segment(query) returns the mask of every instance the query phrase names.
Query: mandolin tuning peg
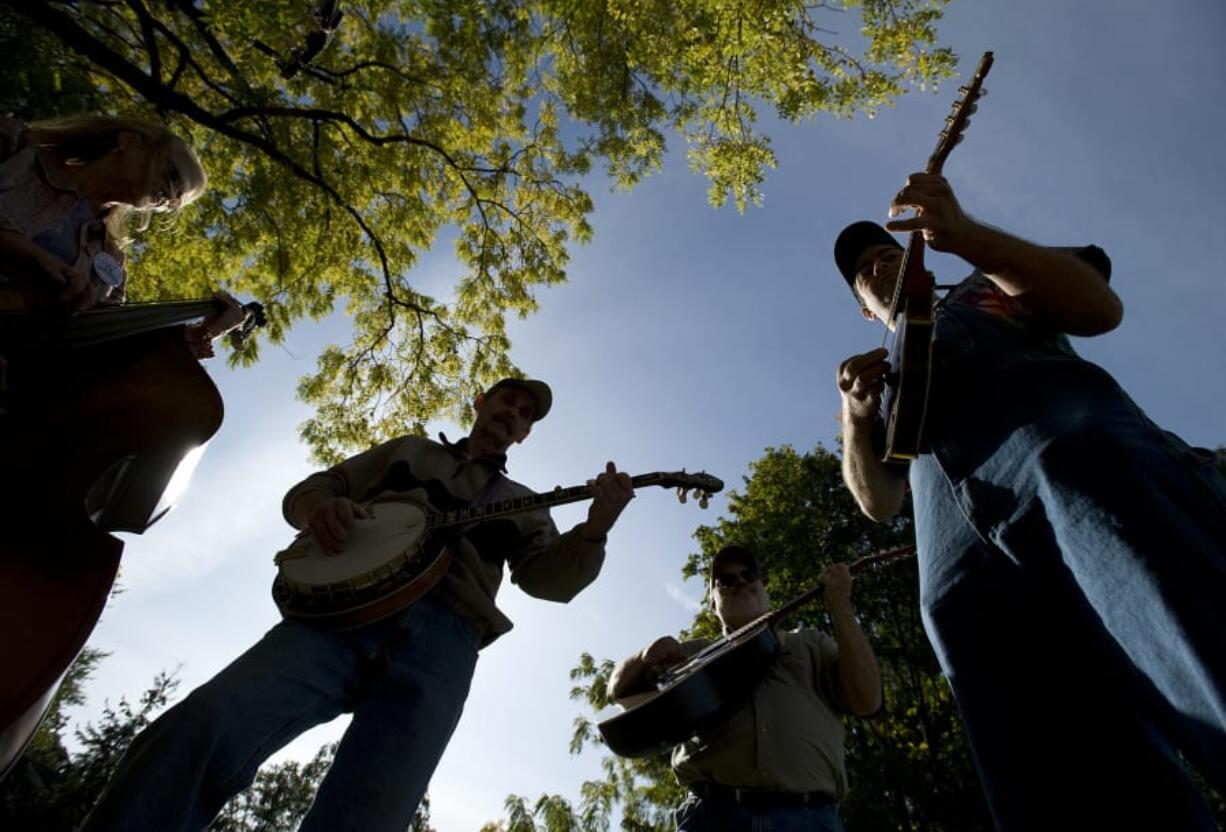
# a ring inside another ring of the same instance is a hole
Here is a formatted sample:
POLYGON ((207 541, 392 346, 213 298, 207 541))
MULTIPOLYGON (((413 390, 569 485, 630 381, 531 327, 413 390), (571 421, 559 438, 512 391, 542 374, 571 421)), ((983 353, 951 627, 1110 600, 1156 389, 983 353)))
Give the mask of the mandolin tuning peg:
POLYGON ((677 490, 677 495, 680 503, 685 504, 688 499, 688 495, 687 490, 683 487, 679 487, 677 490))

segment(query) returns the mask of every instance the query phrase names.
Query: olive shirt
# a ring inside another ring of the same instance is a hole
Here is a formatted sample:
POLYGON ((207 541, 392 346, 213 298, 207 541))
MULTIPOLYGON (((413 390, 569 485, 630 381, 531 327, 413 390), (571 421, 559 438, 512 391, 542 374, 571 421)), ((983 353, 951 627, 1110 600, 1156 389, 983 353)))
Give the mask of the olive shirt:
MULTIPOLYGON (((795 793, 824 792, 840 800, 848 790, 844 754, 845 730, 839 715, 842 711, 836 691, 838 645, 832 637, 814 628, 778 633, 782 649, 748 703, 720 725, 698 738, 674 747, 671 762, 682 785, 707 780, 731 787, 795 793)), ((682 649, 691 656, 712 642, 704 639, 683 642, 682 649)))
MULTIPOLYGON (((125 283, 112 287, 103 283, 92 269, 94 257, 104 251, 123 264, 123 252, 106 237, 105 212, 92 209, 58 167, 51 163, 31 141, 28 129, 20 121, 0 117, 0 230, 22 234, 46 251, 85 274, 96 284, 100 304, 118 304, 124 300, 125 283)), ((0 287, 11 281, 0 273, 0 287)))
MULTIPOLYGON (((536 510, 493 521, 449 544, 452 558, 447 574, 431 592, 442 602, 480 626, 482 648, 512 628, 512 623, 493 603, 502 580, 504 560, 509 566, 511 581, 533 597, 567 603, 598 576, 604 560, 604 544, 586 541, 574 529, 560 536, 547 511, 536 510)), ((408 502, 441 510, 452 509, 481 497, 483 503, 533 495, 531 489, 499 475, 506 461, 503 454, 471 460, 463 454, 468 440, 442 444, 425 438, 408 436, 386 442, 303 480, 288 491, 283 502, 283 515, 293 526, 292 507, 298 498, 311 492, 329 497, 346 497, 365 505, 388 502, 408 502), (492 492, 482 495, 486 482, 495 474, 501 477, 492 492)))

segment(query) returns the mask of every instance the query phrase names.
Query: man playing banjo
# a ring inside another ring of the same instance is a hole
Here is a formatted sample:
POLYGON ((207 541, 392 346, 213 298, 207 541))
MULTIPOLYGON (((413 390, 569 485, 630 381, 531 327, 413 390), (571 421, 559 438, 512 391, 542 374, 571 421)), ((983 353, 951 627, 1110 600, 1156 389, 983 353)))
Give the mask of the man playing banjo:
MULTIPOLYGON (((678 831, 745 832, 760 828, 837 832, 843 830, 836 803, 848 789, 844 761, 844 729, 839 713, 872 716, 882 708, 882 688, 876 658, 856 620, 851 599, 852 576, 846 564, 831 564, 822 574, 824 600, 834 623, 834 637, 812 628, 778 633, 781 650, 748 701, 722 725, 674 748, 671 761, 678 778, 692 793, 676 812, 678 831)), ((770 611, 770 603, 756 557, 745 545, 726 545, 713 557, 710 575, 711 604, 727 635, 770 611)), ((685 661, 711 643, 703 638, 682 643, 666 635, 619 664, 609 679, 609 696, 614 702, 651 689, 658 671, 685 661)))
MULTIPOLYGON (((444 577, 420 599, 389 617, 351 630, 330 631, 292 619, 277 624, 257 644, 157 720, 133 742, 106 793, 84 826, 88 830, 204 829, 230 798, 252 783, 260 763, 305 730, 351 711, 353 716, 301 830, 404 830, 410 823, 462 712, 479 651, 513 626, 493 602, 507 562, 512 582, 536 597, 567 603, 597 577, 603 563, 606 535, 633 494, 630 478, 611 463, 591 483, 593 498, 586 520, 561 536, 546 511, 529 512, 483 526, 448 543, 451 560, 444 577)), ((455 444, 408 436, 392 440, 306 479, 287 492, 284 515, 295 528, 307 529, 323 549, 343 559, 346 538, 381 502, 407 501, 439 508, 532 495, 531 490, 502 476, 507 448, 526 439, 533 423, 547 415, 552 399, 549 387, 540 381, 503 379, 474 401, 475 419, 468 437, 455 444)))

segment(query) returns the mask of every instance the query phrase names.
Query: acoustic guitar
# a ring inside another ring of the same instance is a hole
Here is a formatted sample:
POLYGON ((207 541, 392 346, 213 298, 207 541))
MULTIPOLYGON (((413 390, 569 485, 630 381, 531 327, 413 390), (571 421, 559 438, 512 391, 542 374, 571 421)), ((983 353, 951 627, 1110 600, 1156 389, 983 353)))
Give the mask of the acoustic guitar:
MULTIPOLYGON (((889 368, 881 402, 885 429, 884 462, 898 462, 917 458, 921 450, 931 377, 935 297, 935 278, 923 265, 924 243, 922 231, 914 231, 910 235, 903 257, 900 278, 896 284, 888 316, 893 325, 888 328, 883 345, 889 344, 889 368)), ((959 143, 976 107, 976 101, 985 94, 982 83, 993 63, 993 53, 986 51, 969 85, 963 87, 925 169, 928 174, 939 174, 952 149, 959 143)))
MULTIPOLYGON (((357 519, 340 555, 328 555, 308 530, 301 531, 289 547, 274 556, 278 571, 273 587, 274 600, 285 618, 312 622, 328 629, 346 630, 381 620, 419 599, 442 578, 452 558, 446 543, 476 526, 521 513, 538 511, 592 497, 592 487, 583 485, 474 506, 428 506, 402 502, 381 502, 366 506, 370 518, 357 519)), ((710 496, 723 489, 723 482, 707 473, 659 472, 631 477, 634 489, 650 486, 676 489, 680 502, 686 502, 692 491, 704 509, 710 496)))
MULTIPOLYGON (((778 655, 780 648, 776 625, 823 590, 820 583, 783 605, 707 646, 688 660, 660 674, 652 690, 623 698, 617 702, 623 711, 598 722, 598 729, 609 748, 621 757, 640 757, 658 753, 684 742, 725 721, 745 703, 778 655)), ((876 553, 856 560, 849 567, 853 574, 912 556, 915 550, 912 545, 876 553)))

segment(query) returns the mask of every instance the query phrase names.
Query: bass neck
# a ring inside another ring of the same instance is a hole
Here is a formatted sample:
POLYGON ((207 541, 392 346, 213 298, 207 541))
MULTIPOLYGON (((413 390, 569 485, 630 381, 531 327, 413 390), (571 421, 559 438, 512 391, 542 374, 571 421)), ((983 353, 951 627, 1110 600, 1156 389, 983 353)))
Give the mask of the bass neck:
MULTIPOLYGON (((225 310, 226 304, 214 298, 143 302, 97 307, 69 316, 56 309, 11 311, 0 314, 7 341, 28 348, 75 351, 158 330, 200 321, 225 310)), ((241 329, 244 336, 253 328, 264 324, 265 318, 262 304, 252 302, 243 305, 247 320, 241 329)))
POLYGON ((81 349, 124 337, 141 334, 159 329, 191 323, 212 315, 224 308, 224 304, 215 299, 205 299, 125 304, 91 309, 70 318, 61 333, 61 341, 67 349, 81 349))

